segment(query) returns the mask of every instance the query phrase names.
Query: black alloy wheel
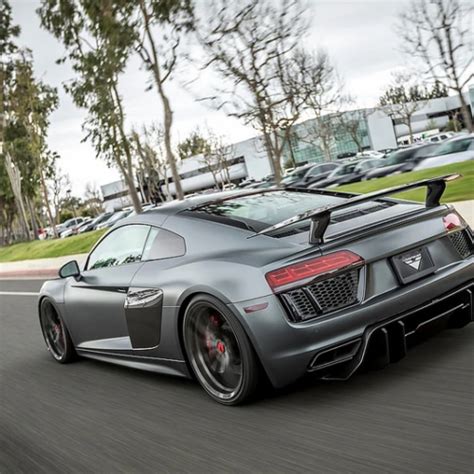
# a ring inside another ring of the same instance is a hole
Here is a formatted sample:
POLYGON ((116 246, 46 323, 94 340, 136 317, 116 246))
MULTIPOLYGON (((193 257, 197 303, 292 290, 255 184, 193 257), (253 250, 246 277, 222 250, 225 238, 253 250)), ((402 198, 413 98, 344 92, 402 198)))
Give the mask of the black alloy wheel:
POLYGON ((183 323, 183 335, 185 347, 189 362, 196 377, 205 390, 214 400, 227 405, 235 405, 247 399, 254 393, 258 380, 259 367, 255 353, 245 332, 237 319, 226 306, 216 299, 209 296, 202 295, 193 299, 186 311, 183 323))
POLYGON ((62 319, 52 303, 48 299, 44 299, 41 303, 40 308, 40 322, 43 335, 47 348, 55 360, 61 363, 67 363, 74 359, 76 354, 71 339, 62 319))

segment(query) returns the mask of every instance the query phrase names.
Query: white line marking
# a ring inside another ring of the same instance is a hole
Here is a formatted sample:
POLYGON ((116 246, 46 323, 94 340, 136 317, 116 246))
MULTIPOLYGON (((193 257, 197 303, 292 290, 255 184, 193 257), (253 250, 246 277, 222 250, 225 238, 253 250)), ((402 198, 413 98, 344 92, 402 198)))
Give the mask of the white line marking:
POLYGON ((39 294, 39 292, 22 292, 4 291, 0 291, 0 296, 4 296, 2 295, 9 296, 38 296, 39 294))

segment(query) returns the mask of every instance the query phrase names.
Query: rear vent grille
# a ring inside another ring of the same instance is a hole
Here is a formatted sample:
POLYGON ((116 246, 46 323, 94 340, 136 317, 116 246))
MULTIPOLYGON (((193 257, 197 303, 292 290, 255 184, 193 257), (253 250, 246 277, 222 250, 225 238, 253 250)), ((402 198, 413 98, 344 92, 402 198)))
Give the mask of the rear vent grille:
POLYGON ((468 236, 465 230, 454 232, 448 235, 449 239, 456 250, 463 259, 468 257, 472 252, 472 245, 468 236))
POLYGON ((307 286, 285 292, 280 295, 290 314, 293 320, 298 321, 306 320, 335 310, 343 308, 358 302, 358 292, 359 270, 351 270, 327 279, 313 283, 307 286))

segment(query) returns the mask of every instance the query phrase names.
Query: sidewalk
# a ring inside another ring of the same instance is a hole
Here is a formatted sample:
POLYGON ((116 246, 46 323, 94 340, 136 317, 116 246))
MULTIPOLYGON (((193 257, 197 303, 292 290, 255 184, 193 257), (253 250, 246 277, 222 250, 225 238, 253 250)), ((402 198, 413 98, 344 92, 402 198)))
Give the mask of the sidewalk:
MULTIPOLYGON (((85 262, 87 254, 72 255, 55 258, 30 260, 15 262, 0 263, 0 279, 14 278, 35 279, 56 278, 60 267, 69 261, 73 260, 77 260, 81 268, 85 262)), ((455 207, 466 220, 471 227, 474 228, 474 200, 452 203, 455 207)))
POLYGON ((39 259, 11 262, 0 263, 0 279, 6 279, 10 278, 21 279, 37 279, 54 278, 58 277, 58 271, 61 266, 72 260, 77 260, 81 268, 85 262, 87 254, 78 254, 74 255, 64 256, 55 258, 39 259))

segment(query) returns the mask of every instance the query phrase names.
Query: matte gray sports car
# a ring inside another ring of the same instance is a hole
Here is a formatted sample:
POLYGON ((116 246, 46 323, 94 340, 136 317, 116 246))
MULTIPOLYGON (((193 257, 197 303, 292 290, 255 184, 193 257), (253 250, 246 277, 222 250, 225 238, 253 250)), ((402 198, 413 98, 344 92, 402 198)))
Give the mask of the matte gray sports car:
POLYGON ((357 195, 321 190, 310 191, 273 189, 220 193, 172 203, 124 220, 103 237, 91 251, 82 272, 74 261, 61 268, 61 278, 44 283, 39 300, 40 323, 48 349, 59 363, 70 362, 77 355, 153 371, 197 378, 208 394, 222 404, 236 404, 250 397, 260 380, 265 378, 279 388, 310 372, 327 379, 346 379, 361 367, 382 366, 404 357, 408 347, 434 326, 462 326, 473 320, 473 232, 451 207, 438 204, 447 182, 457 175, 423 181, 367 195, 357 195), (426 205, 387 198, 391 193, 419 187, 427 187, 426 205))

